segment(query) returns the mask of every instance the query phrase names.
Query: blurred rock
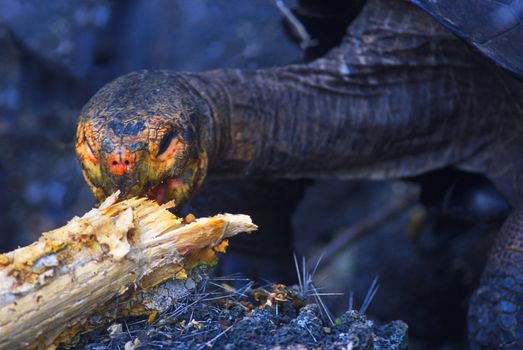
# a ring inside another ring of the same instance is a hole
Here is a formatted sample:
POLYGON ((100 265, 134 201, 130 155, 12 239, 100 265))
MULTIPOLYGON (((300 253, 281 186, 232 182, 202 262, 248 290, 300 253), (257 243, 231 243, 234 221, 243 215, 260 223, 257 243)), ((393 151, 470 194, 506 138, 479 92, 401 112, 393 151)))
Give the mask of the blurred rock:
POLYGON ((0 22, 9 27, 24 46, 48 61, 59 63, 64 66, 76 76, 82 76, 89 67, 90 62, 85 60, 91 58, 95 38, 96 30, 105 26, 111 14, 110 0, 80 0, 70 1, 66 0, 38 1, 34 0, 30 1, 6 0, 0 3, 0 22))
MULTIPOLYGON (((78 81, 70 76, 65 68, 58 64, 49 62, 30 51, 15 37, 13 32, 4 26, 0 26, 0 99, 0 168, 5 169, 2 185, 4 195, 0 197, 0 206, 7 209, 1 213, 5 218, 0 227, 3 249, 10 249, 15 244, 28 244, 40 233, 60 225, 70 218, 78 199, 79 188, 85 187, 81 179, 73 152, 75 119, 80 105, 84 102, 89 91, 78 81)), ((84 207, 92 205, 91 199, 84 207)))
MULTIPOLYGON (((344 293, 341 297, 332 296, 325 299, 335 315, 346 310, 349 300, 349 291, 354 292, 354 303, 360 306, 374 278, 378 276, 380 287, 367 312, 370 318, 382 322, 400 318, 409 325, 409 332, 416 345, 414 349, 463 349, 463 340, 466 335, 466 312, 470 295, 477 286, 485 263, 487 254, 501 222, 497 221, 479 224, 454 220, 433 209, 427 209, 418 205, 409 208, 394 218, 383 223, 377 228, 330 259, 328 264, 320 264, 315 280, 321 290, 344 293), (431 344, 435 347, 426 347, 431 344)), ((361 181, 352 183, 320 182, 309 188, 295 218, 296 232, 307 228, 325 241, 355 224, 372 212, 388 206, 410 187, 417 186, 392 182, 382 182, 361 181), (321 219, 307 214, 311 212, 321 212, 321 219), (340 204, 344 195, 351 199, 340 204)), ((303 254, 321 255, 323 246, 315 243, 311 235, 297 241, 303 254)), ((309 263, 314 267, 315 261, 309 263)))

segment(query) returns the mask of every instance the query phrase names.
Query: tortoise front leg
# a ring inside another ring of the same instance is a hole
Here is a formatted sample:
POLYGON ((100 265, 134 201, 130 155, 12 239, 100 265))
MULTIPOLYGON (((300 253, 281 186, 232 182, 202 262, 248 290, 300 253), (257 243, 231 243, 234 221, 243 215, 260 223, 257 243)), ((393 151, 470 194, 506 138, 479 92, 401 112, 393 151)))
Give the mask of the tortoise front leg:
POLYGON ((469 336, 471 344, 471 349, 523 349, 523 208, 519 208, 513 212, 502 227, 498 238, 492 250, 485 269, 480 286, 472 297, 469 309, 469 336))

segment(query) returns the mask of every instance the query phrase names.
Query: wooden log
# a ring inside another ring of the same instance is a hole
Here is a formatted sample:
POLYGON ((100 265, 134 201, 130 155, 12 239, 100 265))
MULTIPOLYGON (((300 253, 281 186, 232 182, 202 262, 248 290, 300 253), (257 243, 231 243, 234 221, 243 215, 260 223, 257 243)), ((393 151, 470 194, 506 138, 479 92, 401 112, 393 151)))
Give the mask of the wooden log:
POLYGON ((227 214, 187 221, 177 217, 167 210, 172 204, 161 205, 141 197, 118 202, 116 194, 107 199, 99 208, 93 209, 81 217, 75 217, 65 226, 43 234, 39 240, 28 246, 0 255, 0 349, 43 348, 61 342, 86 327, 88 317, 94 314, 106 314, 116 299, 128 309, 123 311, 119 308, 118 315, 132 313, 132 309, 146 310, 147 301, 151 304, 150 296, 143 292, 173 277, 187 278, 186 270, 198 264, 212 263, 215 258, 214 251, 222 249, 224 239, 242 232, 251 232, 257 228, 248 216, 227 214), (125 297, 132 302, 124 304, 120 301, 125 297))

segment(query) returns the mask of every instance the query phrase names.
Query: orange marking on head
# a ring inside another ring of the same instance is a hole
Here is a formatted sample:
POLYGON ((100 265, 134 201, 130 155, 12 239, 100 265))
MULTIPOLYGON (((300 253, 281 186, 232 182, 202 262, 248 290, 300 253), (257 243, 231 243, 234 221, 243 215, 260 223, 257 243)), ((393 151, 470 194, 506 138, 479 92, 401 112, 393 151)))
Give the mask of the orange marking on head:
POLYGON ((125 174, 126 170, 127 172, 127 167, 125 164, 117 163, 113 163, 115 164, 111 164, 109 170, 111 174, 120 176, 125 174))
POLYGON ((110 173, 114 175, 121 176, 123 175, 134 167, 135 159, 135 155, 124 150, 119 150, 106 156, 106 160, 108 167, 110 173))

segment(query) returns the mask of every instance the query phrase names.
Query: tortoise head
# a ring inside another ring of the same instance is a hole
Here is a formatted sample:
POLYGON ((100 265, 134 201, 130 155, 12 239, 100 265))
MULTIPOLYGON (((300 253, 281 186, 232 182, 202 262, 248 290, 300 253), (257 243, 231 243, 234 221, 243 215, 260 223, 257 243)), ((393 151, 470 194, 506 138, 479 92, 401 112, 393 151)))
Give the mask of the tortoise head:
POLYGON ((145 195, 161 204, 174 199, 177 206, 182 205, 201 184, 207 171, 207 155, 200 141, 201 116, 205 114, 206 105, 181 76, 162 72, 137 72, 123 76, 108 84, 95 94, 82 110, 78 123, 76 138, 76 153, 82 168, 83 175, 98 201, 101 201, 114 192, 120 190, 120 198, 126 198, 145 195))

